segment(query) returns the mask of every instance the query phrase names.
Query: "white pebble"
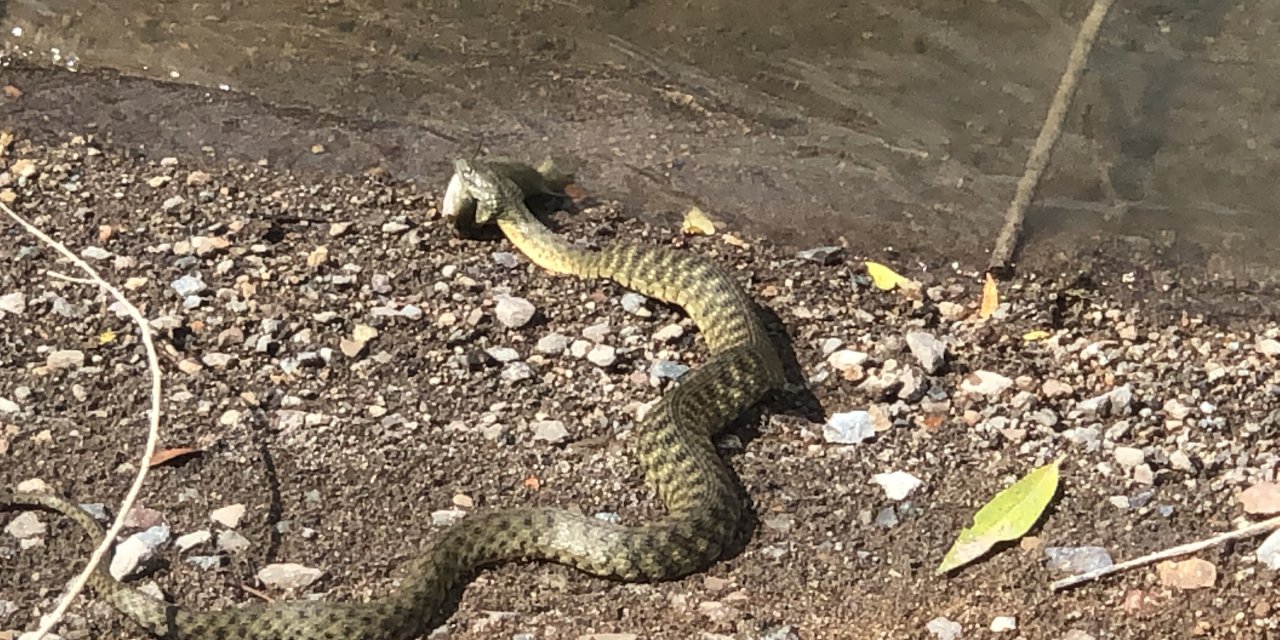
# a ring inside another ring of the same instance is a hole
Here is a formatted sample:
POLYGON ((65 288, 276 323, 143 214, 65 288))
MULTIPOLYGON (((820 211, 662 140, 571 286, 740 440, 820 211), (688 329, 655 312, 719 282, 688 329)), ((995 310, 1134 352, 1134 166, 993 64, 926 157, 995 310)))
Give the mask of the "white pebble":
POLYGON ((267 565, 257 572, 256 576, 264 584, 270 587, 280 589, 295 589, 304 588, 314 583, 325 574, 322 570, 293 563, 280 563, 267 565))
POLYGON ((210 513, 211 520, 220 524, 226 527, 234 529, 238 526, 246 511, 245 505, 240 503, 236 503, 216 509, 210 513))
POLYGON ((15 314, 15 315, 24 313, 26 309, 26 301, 25 294, 21 292, 14 292, 0 296, 0 312, 15 314))
POLYGON ((1017 629, 1016 619, 1011 616, 997 616, 992 621, 990 625, 990 631, 1000 633, 998 632, 1012 631, 1017 629))
POLYGON ((154 556, 157 549, 169 541, 170 533, 167 525, 160 524, 133 535, 117 545, 109 566, 109 572, 117 581, 130 576, 154 556))
POLYGON ((45 523, 40 520, 38 514, 33 511, 24 512, 13 518, 5 530, 10 535, 20 540, 34 538, 44 534, 47 528, 45 523))
POLYGON ((517 328, 522 327, 530 321, 536 312, 535 306, 526 299, 513 296, 502 296, 497 299, 495 315, 500 323, 509 328, 517 328))
POLYGON ((1255 554, 1259 562, 1265 565, 1270 569, 1275 570, 1280 570, 1280 529, 1271 533, 1261 544, 1258 548, 1255 554))
POLYGON ((926 630, 933 635, 936 640, 958 640, 961 636, 963 629, 960 624, 944 617, 939 616, 929 621, 926 625, 926 630))
POLYGON ((544 441, 550 444, 559 444, 564 442, 569 439, 570 434, 562 421, 556 420, 544 420, 533 423, 534 435, 534 439, 544 441))
POLYGON ((616 349, 609 345, 598 344, 592 347, 586 355, 587 360, 593 364, 600 367, 608 367, 616 362, 616 349))
POLYGON ((198 530, 180 536, 175 540, 175 544, 180 551, 185 551, 208 542, 212 539, 212 533, 208 530, 198 530))
POLYGON ((874 422, 869 412, 859 410, 849 412, 833 414, 823 426, 823 437, 827 442, 835 444, 857 444, 875 436, 874 422))
POLYGON ((960 388, 964 393, 989 396, 998 396, 1013 385, 1013 381, 1009 378, 994 372, 986 371, 977 371, 968 375, 961 381, 960 388))
POLYGON ((1126 446, 1116 447, 1113 453, 1115 460, 1122 468, 1129 469, 1141 464, 1145 461, 1145 455, 1141 449, 1126 446))
POLYGON ((874 474, 871 479, 872 482, 881 486, 889 499, 899 501, 904 499, 917 488, 922 485, 922 481, 910 473, 903 471, 874 474))

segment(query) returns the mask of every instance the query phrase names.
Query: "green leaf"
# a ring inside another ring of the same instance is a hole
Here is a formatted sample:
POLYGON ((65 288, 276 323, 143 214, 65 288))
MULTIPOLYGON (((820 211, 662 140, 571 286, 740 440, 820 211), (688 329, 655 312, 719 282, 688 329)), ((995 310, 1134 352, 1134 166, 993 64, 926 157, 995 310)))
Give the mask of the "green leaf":
POLYGON ((983 556, 997 543, 1015 540, 1026 534, 1039 519, 1057 491, 1061 458, 1036 469, 999 493, 978 511, 973 518, 973 525, 961 532, 935 572, 941 574, 965 565, 983 556))

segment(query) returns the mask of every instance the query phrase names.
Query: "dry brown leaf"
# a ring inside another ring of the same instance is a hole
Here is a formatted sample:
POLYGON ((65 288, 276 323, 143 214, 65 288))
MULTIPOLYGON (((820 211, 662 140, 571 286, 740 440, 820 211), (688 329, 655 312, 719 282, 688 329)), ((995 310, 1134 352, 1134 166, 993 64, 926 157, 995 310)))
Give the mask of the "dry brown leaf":
POLYGON ((188 447, 175 447, 156 452, 151 458, 148 463, 148 467, 155 467, 180 458, 195 454, 201 453, 202 450, 188 447))
POLYGON ((979 318, 986 319, 990 317, 995 311, 999 304, 999 292, 997 284, 992 275, 989 272, 985 277, 981 302, 979 310, 979 318))
POLYGON ((1197 558, 1191 558, 1186 560, 1176 561, 1164 561, 1157 565, 1160 583, 1165 586, 1186 590, 1211 587, 1215 584, 1217 575, 1216 566, 1211 562, 1197 558))

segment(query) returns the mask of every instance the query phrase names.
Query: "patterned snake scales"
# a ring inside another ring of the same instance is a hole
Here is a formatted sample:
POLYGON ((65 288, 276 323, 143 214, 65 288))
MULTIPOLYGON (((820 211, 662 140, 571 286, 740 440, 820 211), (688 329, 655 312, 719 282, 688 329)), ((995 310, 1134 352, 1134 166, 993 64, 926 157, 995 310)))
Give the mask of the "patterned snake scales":
MULTIPOLYGON (((89 582, 98 595, 154 635, 185 640, 247 639, 262 640, 410 640, 426 633, 449 594, 478 568, 508 561, 541 560, 566 564, 593 575, 634 582, 670 579, 701 570, 718 558, 737 530, 742 505, 729 470, 715 451, 711 438, 744 410, 783 383, 782 367, 751 299, 722 268, 701 256, 660 247, 618 242, 599 251, 585 251, 551 232, 532 216, 524 203, 525 196, 554 188, 546 168, 535 171, 527 165, 459 160, 447 200, 458 206, 473 206, 475 224, 496 223, 509 240, 535 263, 551 271, 586 278, 606 277, 643 294, 681 306, 699 327, 712 355, 707 364, 690 372, 639 421, 632 443, 647 480, 665 503, 667 516, 651 523, 630 528, 554 508, 522 508, 474 513, 442 532, 410 565, 398 591, 365 603, 291 601, 251 605, 218 611, 189 611, 155 599, 115 580, 100 565, 89 582)), ((18 492, 0 496, 0 504, 38 506, 62 513, 99 540, 104 531, 87 513, 60 497, 18 492)))

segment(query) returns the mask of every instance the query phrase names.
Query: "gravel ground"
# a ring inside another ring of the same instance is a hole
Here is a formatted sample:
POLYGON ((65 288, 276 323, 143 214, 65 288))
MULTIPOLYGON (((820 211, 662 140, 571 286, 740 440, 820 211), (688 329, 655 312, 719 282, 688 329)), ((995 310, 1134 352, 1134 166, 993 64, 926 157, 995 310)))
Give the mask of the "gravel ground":
MULTIPOLYGON (((982 285, 975 273, 890 255, 873 256, 924 284, 918 299, 872 287, 855 247, 823 259, 746 236, 680 237, 677 229, 646 226, 587 196, 578 215, 558 214, 563 233, 593 242, 614 238, 684 246, 731 265, 787 330, 795 373, 810 389, 782 394, 720 441, 755 508, 742 549, 702 573, 669 584, 623 585, 547 565, 509 565, 479 575, 434 638, 1035 638, 1268 637, 1280 630, 1275 571, 1258 564, 1254 540, 1199 554, 1217 567, 1213 587, 1185 590, 1164 586, 1153 567, 1055 594, 1046 585, 1064 574, 1046 565, 1046 547, 1102 546, 1118 560, 1229 529, 1245 518, 1235 493, 1276 475, 1280 382, 1275 370, 1280 327, 1259 317, 1229 324, 1139 300, 1160 296, 1120 277, 1027 274, 1004 288, 1004 304, 990 321, 973 318, 982 285), (947 578, 932 571, 972 512, 1014 477, 1064 455, 1063 490, 1031 537, 947 578), (900 470, 921 482, 903 499, 891 498, 872 476, 900 470), (875 435, 851 445, 863 435, 835 428, 866 419, 875 435), (1047 340, 1023 340, 1034 329, 1051 333, 1047 340), (861 413, 826 426, 833 414, 861 413)), ((394 588, 400 568, 435 527, 476 508, 528 504, 558 505, 635 523, 658 513, 621 444, 636 409, 705 355, 692 327, 674 309, 626 296, 619 286, 547 276, 505 244, 455 241, 438 218, 436 195, 372 176, 319 178, 208 158, 150 158, 71 136, 60 146, 13 143, 0 196, 125 286, 158 331, 167 386, 162 447, 200 450, 153 469, 129 534, 145 530, 157 549, 138 579, 191 608, 224 607, 265 595, 355 601, 394 588), (291 595, 278 585, 321 575, 291 595)), ((37 479, 83 503, 113 504, 123 495, 143 443, 147 397, 144 356, 130 324, 95 289, 46 277, 46 269, 70 270, 7 222, 0 260, 0 482, 9 487, 37 479)), ((48 513, 0 518, 0 639, 32 628, 88 553, 82 536, 48 513)), ((63 638, 136 638, 142 635, 105 605, 88 598, 76 605, 59 630, 63 638)))

